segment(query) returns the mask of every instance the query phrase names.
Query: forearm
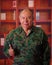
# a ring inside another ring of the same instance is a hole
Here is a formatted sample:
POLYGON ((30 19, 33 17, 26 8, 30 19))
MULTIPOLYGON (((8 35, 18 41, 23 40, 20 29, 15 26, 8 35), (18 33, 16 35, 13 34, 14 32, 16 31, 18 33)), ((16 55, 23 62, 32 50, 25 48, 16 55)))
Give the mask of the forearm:
POLYGON ((51 51, 49 45, 48 47, 48 43, 47 45, 44 52, 43 59, 43 65, 50 65, 50 61, 51 51))

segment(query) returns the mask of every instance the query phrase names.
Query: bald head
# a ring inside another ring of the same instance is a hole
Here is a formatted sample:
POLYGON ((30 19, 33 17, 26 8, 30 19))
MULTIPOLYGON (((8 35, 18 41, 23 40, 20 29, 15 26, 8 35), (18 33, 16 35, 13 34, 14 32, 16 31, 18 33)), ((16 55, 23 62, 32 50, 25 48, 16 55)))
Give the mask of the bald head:
POLYGON ((33 17, 32 11, 30 9, 26 8, 21 11, 19 16, 20 16, 25 13, 27 14, 25 15, 29 14, 33 17))

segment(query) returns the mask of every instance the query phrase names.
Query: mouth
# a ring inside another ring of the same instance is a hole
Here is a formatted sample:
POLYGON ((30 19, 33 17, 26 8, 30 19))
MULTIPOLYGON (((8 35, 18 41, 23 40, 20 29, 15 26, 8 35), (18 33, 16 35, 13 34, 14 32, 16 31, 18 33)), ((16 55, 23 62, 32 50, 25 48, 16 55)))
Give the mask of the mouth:
POLYGON ((24 24, 24 26, 28 26, 28 24, 24 24))
POLYGON ((24 23, 24 25, 28 25, 28 23, 24 23))

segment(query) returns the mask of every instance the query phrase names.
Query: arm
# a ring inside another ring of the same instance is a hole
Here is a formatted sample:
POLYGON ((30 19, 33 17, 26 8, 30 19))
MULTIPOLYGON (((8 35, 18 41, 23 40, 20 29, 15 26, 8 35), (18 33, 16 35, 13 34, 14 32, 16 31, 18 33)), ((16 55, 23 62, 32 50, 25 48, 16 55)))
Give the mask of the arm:
POLYGON ((7 36, 5 40, 4 47, 4 52, 5 56, 10 57, 12 55, 10 54, 13 50, 12 47, 9 45, 12 43, 13 33, 14 32, 10 32, 7 36))
POLYGON ((48 42, 47 36, 46 36, 44 32, 43 36, 43 40, 42 40, 44 53, 43 54, 43 65, 49 65, 50 64, 50 60, 51 52, 48 42))

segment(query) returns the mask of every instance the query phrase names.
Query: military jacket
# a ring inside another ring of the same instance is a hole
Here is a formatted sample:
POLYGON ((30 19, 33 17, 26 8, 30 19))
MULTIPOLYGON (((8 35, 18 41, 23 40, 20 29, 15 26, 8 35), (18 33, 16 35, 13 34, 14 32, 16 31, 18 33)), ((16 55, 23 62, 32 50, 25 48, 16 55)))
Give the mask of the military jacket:
POLYGON ((9 43, 11 45, 14 50, 14 55, 15 53, 13 65, 49 65, 50 57, 50 49, 48 43, 47 39, 48 41, 47 37, 41 28, 32 26, 31 31, 28 35, 29 36, 27 36, 21 26, 17 28, 16 29, 11 31, 7 36, 5 40, 4 49, 4 54, 8 57, 10 57, 8 51, 9 47, 9 43))

